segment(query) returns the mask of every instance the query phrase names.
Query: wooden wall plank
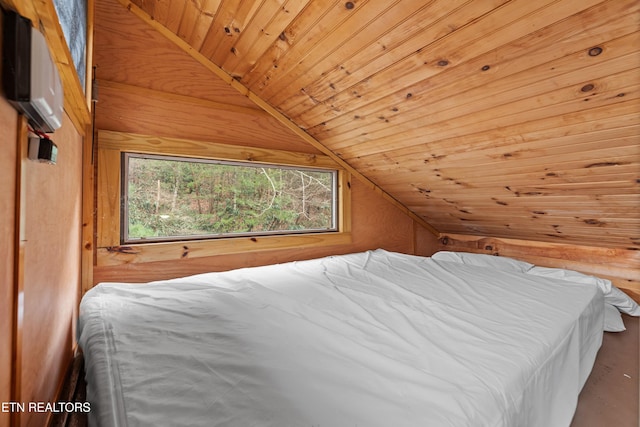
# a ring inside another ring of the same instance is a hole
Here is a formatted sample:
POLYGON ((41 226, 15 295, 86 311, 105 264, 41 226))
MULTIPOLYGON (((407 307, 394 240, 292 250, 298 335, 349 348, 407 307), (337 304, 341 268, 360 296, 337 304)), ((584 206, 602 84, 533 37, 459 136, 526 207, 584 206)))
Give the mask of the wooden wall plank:
POLYGON ((83 142, 82 151, 82 215, 81 272, 81 288, 79 291, 80 297, 93 286, 93 267, 95 263, 96 233, 96 219, 95 166, 97 158, 97 147, 95 143, 96 134, 95 136, 93 129, 87 129, 83 142))
POLYGON ((271 146, 275 140, 285 150, 305 152, 319 152, 302 141, 272 118, 261 114, 238 112, 231 108, 226 110, 203 108, 201 101, 187 98, 167 97, 150 92, 144 97, 138 95, 139 91, 132 92, 106 87, 101 90, 101 99, 96 108, 96 126, 100 129, 111 130, 131 133, 154 134, 158 136, 215 141, 240 145, 271 146), (157 126, 162 123, 170 123, 170 126, 157 126))
POLYGON ((184 40, 190 40, 193 31, 196 26, 199 17, 201 13, 199 7, 199 3, 193 2, 184 2, 184 8, 176 34, 184 40))
MULTIPOLYGON (((543 63, 535 66, 528 65, 524 71, 501 78, 494 77, 490 83, 464 90, 458 90, 453 94, 450 86, 438 91, 431 89, 428 93, 430 107, 435 111, 441 111, 448 120, 494 108, 549 92, 559 87, 577 86, 578 90, 587 86, 586 76, 594 80, 591 84, 595 84, 599 76, 604 76, 633 68, 636 60, 636 53, 633 47, 640 39, 640 33, 634 33, 607 43, 606 54, 593 58, 589 56, 586 49, 550 62, 543 63)), ((367 125, 368 135, 379 132, 393 132, 397 128, 413 127, 411 122, 424 120, 424 112, 422 108, 411 108, 422 104, 418 102, 412 102, 407 108, 399 107, 396 115, 388 107, 374 115, 363 117, 363 125, 367 125), (386 120, 379 120, 382 115, 386 120)), ((359 137, 352 128, 351 131, 326 139, 329 140, 359 137)), ((435 124, 442 119, 433 115, 428 118, 435 124)), ((593 90, 601 91, 601 87, 593 90)), ((516 103, 512 108, 518 108, 516 103)))
POLYGON ((584 234, 562 234, 555 231, 556 230, 546 232, 530 225, 528 229, 523 227, 486 226, 478 225, 474 223, 467 225, 463 222, 455 222, 449 229, 453 230, 454 234, 490 235, 496 238, 503 238, 545 243, 558 243, 610 248, 626 248, 630 250, 636 250, 638 245, 629 239, 628 236, 619 237, 613 236, 602 236, 597 234, 584 232, 584 234))
MULTIPOLYGON (((262 91, 277 79, 285 78, 289 79, 288 73, 293 72, 297 64, 303 61, 314 44, 333 33, 350 16, 350 12, 369 1, 365 0, 361 2, 353 2, 353 8, 349 10, 344 2, 339 1, 325 2, 319 2, 315 5, 305 8, 297 19, 297 24, 284 33, 286 38, 296 43, 283 46, 289 48, 278 57, 278 62, 273 62, 273 57, 268 51, 264 57, 264 68, 259 66, 253 69, 256 80, 247 75, 242 80, 245 85, 253 91, 262 91), (264 74, 258 75, 257 71, 264 71, 264 74), (300 45, 307 48, 300 49, 300 45)), ((267 99, 263 92, 261 96, 263 100, 267 99)))
POLYGON ((257 108, 253 104, 249 106, 245 105, 239 105, 220 101, 222 100, 211 100, 202 96, 180 94, 175 92, 142 87, 131 84, 107 80, 98 80, 98 85, 102 88, 112 91, 126 92, 127 94, 134 95, 139 98, 154 98, 161 99, 167 102, 178 102, 188 104, 197 104, 204 109, 242 114, 258 118, 271 118, 266 112, 257 108))
MULTIPOLYGON (((18 114, 5 99, 0 98, 0 128, 4 130, 0 135, 0 144, 3 148, 5 154, 0 157, 0 233, 3 237, 0 241, 0 304, 3 308, 0 312, 0 402, 9 402, 15 399, 12 389, 14 358, 14 340, 16 329, 14 308, 16 299, 14 294, 16 281, 16 268, 15 248, 17 238, 16 234, 17 194, 17 176, 19 163, 18 146, 18 114)), ((4 412, 0 412, 0 426, 9 426, 11 414, 4 412)))
POLYGON ((388 151, 390 147, 403 148, 409 145, 427 140, 441 139, 489 130, 497 128, 512 127, 517 124, 565 115, 579 111, 584 112, 583 104, 588 101, 591 108, 616 104, 619 98, 634 100, 638 98, 637 70, 629 69, 616 74, 597 77, 591 81, 600 88, 596 91, 585 94, 580 90, 587 85, 580 84, 570 87, 564 87, 524 99, 506 103, 487 110, 479 110, 458 116, 455 111, 448 110, 424 117, 422 121, 418 120, 404 124, 401 129, 390 128, 353 138, 340 144, 331 142, 347 159, 355 156, 359 144, 366 144, 370 153, 388 151))
MULTIPOLYGON (((594 228, 607 226, 606 230, 601 231, 596 231, 589 234, 603 234, 609 237, 614 237, 627 240, 629 246, 633 246, 628 237, 640 226, 640 223, 626 223, 618 222, 614 224, 609 224, 605 218, 576 218, 570 221, 566 219, 561 226, 555 226, 554 220, 545 220, 544 215, 536 214, 531 214, 529 220, 540 228, 547 227, 549 233, 555 233, 561 238, 565 234, 572 236, 580 236, 584 229, 585 224, 590 225, 594 228)), ((490 220, 479 220, 474 222, 474 226, 481 227, 492 227, 501 226, 506 223, 514 225, 510 226, 517 229, 518 218, 509 219, 509 217, 497 218, 490 220)), ((520 222, 525 223, 525 221, 520 222)))
POLYGON ((575 125, 565 126, 561 129, 556 128, 546 132, 542 129, 520 136, 519 141, 509 141, 499 140, 488 143, 482 140, 478 144, 466 137, 456 149, 447 149, 439 144, 431 144, 409 147, 389 153, 379 153, 360 156, 360 161, 366 162, 367 166, 377 171, 383 168, 404 167, 410 170, 412 163, 421 162, 435 168, 446 164, 485 163, 489 161, 498 161, 507 163, 511 160, 528 159, 541 155, 555 155, 568 157, 573 154, 615 144, 612 148, 636 144, 640 129, 640 125, 635 123, 635 114, 618 116, 608 120, 599 120, 593 124, 583 122, 575 125), (599 141, 608 141, 605 145, 599 141))
MULTIPOLYGON (((272 78, 260 86, 255 88, 263 99, 275 105, 280 105, 288 109, 287 105, 283 101, 291 102, 295 99, 306 98, 307 84, 314 80, 323 73, 331 71, 336 71, 341 74, 350 73, 357 70, 342 69, 343 60, 359 51, 366 45, 374 44, 377 51, 381 49, 376 36, 405 19, 407 14, 415 9, 415 5, 400 1, 387 2, 355 3, 353 9, 346 9, 343 5, 339 5, 340 9, 336 9, 334 13, 340 13, 339 18, 335 20, 336 26, 329 31, 311 40, 307 43, 299 43, 300 57, 294 69, 284 60, 272 74, 279 78, 275 82, 272 78), (300 88, 306 88, 302 94, 300 88)), ((324 100, 313 93, 314 101, 320 102, 324 100)), ((459 2, 450 2, 449 8, 454 9, 459 2)), ((451 27, 459 24, 451 18, 451 27)))
POLYGON ((192 61, 189 55, 178 49, 161 35, 147 27, 139 25, 139 20, 117 1, 97 1, 96 12, 101 19, 96 20, 95 54, 96 76, 98 80, 127 84, 129 90, 134 86, 172 94, 182 95, 209 101, 250 108, 261 111, 256 105, 220 79, 212 79, 210 71, 199 63, 192 61), (176 64, 182 65, 176 69, 176 64))
POLYGON ((584 168, 585 169, 595 169, 610 166, 620 166, 638 164, 637 150, 637 146, 626 146, 623 148, 617 148, 614 155, 609 149, 595 150, 583 153, 583 156, 588 158, 571 161, 561 161, 554 165, 553 169, 549 168, 545 168, 545 157, 549 160, 554 156, 547 156, 532 159, 529 166, 526 161, 521 160, 517 163, 524 163, 522 167, 515 166, 508 162, 483 165, 474 166, 446 167, 437 168, 437 171, 453 180, 466 180, 473 183, 476 178, 480 179, 484 177, 495 176, 506 176, 533 173, 543 171, 551 172, 584 168))
MULTIPOLYGON (((422 152, 430 162, 447 156, 469 151, 474 152, 493 147, 508 147, 513 144, 526 143, 538 143, 543 140, 558 138, 565 136, 581 140, 581 135, 587 133, 605 129, 624 128, 637 125, 636 117, 640 109, 637 99, 629 99, 611 105, 599 106, 583 111, 578 111, 560 116, 552 116, 528 121, 521 123, 513 123, 505 127, 496 127, 446 136, 439 138, 431 138, 427 136, 422 140, 408 147, 395 150, 396 155, 415 155, 422 152)), ((359 158, 372 157, 381 153, 354 150, 354 154, 359 154, 359 158)))
MULTIPOLYGON (((458 63, 463 62, 462 54, 470 39, 478 41, 478 35, 482 34, 480 46, 473 47, 473 52, 477 52, 477 48, 489 46, 492 39, 488 35, 495 32, 497 21, 504 29, 507 23, 531 12, 531 10, 543 6, 543 2, 520 4, 516 2, 510 2, 499 8, 493 2, 476 2, 466 4, 463 13, 470 8, 476 12, 471 14, 468 22, 461 22, 453 21, 453 27, 457 30, 447 37, 437 38, 436 42, 415 51, 416 53, 387 66, 377 65, 377 69, 383 71, 365 76, 359 75, 360 83, 351 86, 347 92, 350 99, 355 100, 359 103, 367 103, 374 99, 396 91, 401 86, 405 87, 411 84, 409 79, 420 79, 413 82, 421 80, 431 73, 437 74, 445 68, 441 66, 432 66, 445 59, 449 63, 458 63), (468 37, 461 42, 459 37, 466 33, 468 37), (361 95, 367 93, 362 97, 354 96, 354 92, 361 95), (385 81, 384 85, 377 84, 378 81, 385 81), (504 18, 505 22, 500 22, 498 17, 504 18), (473 22, 473 30, 467 24, 473 22), (425 63, 433 65, 425 67, 425 63), (371 90, 375 86, 377 90, 371 90)), ((270 101, 278 105, 281 98, 270 98, 268 93, 258 92, 270 101)), ((340 111, 351 111, 337 104, 338 100, 334 97, 331 104, 340 111)), ((535 21, 528 17, 528 32, 537 25, 535 21)), ((512 24, 509 37, 515 36, 522 29, 517 29, 512 24)), ((284 97, 285 93, 279 92, 278 97, 284 97)), ((444 34, 450 33, 450 27, 444 34)), ((453 17, 447 15, 447 20, 453 17)), ((317 70, 318 74, 324 70, 317 70)))
MULTIPOLYGON (((4 172, 17 174, 1 180, 0 190, 3 200, 3 209, 16 209, 15 213, 3 215, 0 224, 8 236, 16 237, 6 241, 11 248, 1 245, 4 265, 2 272, 12 277, 1 281, 0 294, 7 310, 1 310, 3 338, 7 340, 0 351, 1 386, 0 391, 5 402, 53 401, 71 356, 80 284, 80 189, 81 139, 69 117, 65 115, 63 127, 54 134, 59 148, 59 165, 53 166, 27 160, 27 126, 24 116, 20 116, 0 97, 0 122, 5 130, 0 136, 6 154, 4 172), (10 397, 5 387, 8 380, 12 383, 10 397), (7 349, 11 352, 9 362, 5 358, 7 349), (8 292, 4 285, 12 287, 8 292), (11 219, 13 224, 4 223, 11 219)), ((3 423, 11 417, 11 425, 46 425, 48 413, 15 413, 0 416, 3 423)))
MULTIPOLYGON (((29 342, 29 336, 25 332, 25 289, 27 265, 26 260, 27 234, 27 215, 29 202, 27 193, 28 143, 27 119, 23 115, 19 115, 17 122, 16 144, 17 148, 16 157, 16 175, 15 180, 16 186, 14 244, 13 289, 13 321, 12 346, 11 400, 21 402, 24 395, 24 389, 30 385, 23 380, 24 364, 26 360, 23 343, 29 342)), ((11 423, 15 425, 22 425, 27 416, 18 411, 11 414, 11 423)))
MULTIPOLYGON (((525 149, 523 154, 516 151, 503 152, 501 156, 495 156, 491 159, 487 159, 478 154, 477 164, 469 165, 470 161, 452 159, 434 165, 428 169, 433 181, 444 176, 441 180, 453 181, 460 185, 465 182, 468 187, 478 187, 481 182, 492 182, 496 180, 495 176, 502 176, 502 182, 512 184, 511 180, 522 175, 527 175, 532 179, 535 173, 539 176, 553 177, 563 172, 584 169, 590 170, 593 177, 597 179, 600 172, 609 172, 606 167, 622 167, 638 163, 638 139, 636 135, 623 138, 598 140, 596 144, 603 148, 587 150, 582 147, 566 147, 575 149, 573 156, 569 153, 563 154, 545 153, 545 150, 538 150, 534 148, 525 149), (553 163, 553 167, 548 166, 553 163)), ((397 159, 393 162, 380 163, 375 166, 369 165, 373 170, 372 176, 380 177, 402 171, 417 170, 426 163, 430 163, 427 155, 420 159, 397 159)), ((390 185, 395 183, 384 180, 390 185)), ((528 181, 533 184, 532 180, 528 181)))
POLYGON ((196 241, 186 242, 154 243, 98 248, 97 253, 97 267, 128 265, 136 263, 140 264, 163 261, 174 262, 187 258, 195 258, 212 257, 230 254, 243 254, 265 251, 283 250, 295 247, 299 249, 312 248, 316 249, 326 246, 342 246, 349 245, 352 241, 350 233, 332 234, 318 233, 301 235, 235 238, 225 239, 217 239, 213 241, 196 241))
POLYGON ((171 138, 107 131, 101 130, 99 134, 99 149, 123 151, 123 147, 132 152, 152 154, 160 154, 178 156, 185 156, 201 158, 213 158, 232 161, 247 161, 268 164, 288 165, 329 169, 336 169, 340 168, 333 159, 325 155, 317 153, 300 153, 268 148, 234 146, 230 144, 190 140, 183 138, 171 138))
MULTIPOLYGON (((58 147, 57 165, 52 165, 31 161, 26 162, 25 180, 24 269, 24 323, 22 343, 21 395, 19 401, 53 401, 61 384, 75 345, 75 329, 80 291, 82 200, 82 137, 75 129, 70 119, 65 115, 62 127, 52 136, 58 147)), ((51 413, 23 413, 22 425, 45 425, 51 413)))
MULTIPOLYGON (((305 7, 292 23, 283 33, 283 37, 279 37, 264 53, 261 60, 252 68, 251 73, 241 77, 242 81, 248 88, 252 88, 256 85, 263 85, 272 78, 273 73, 281 66, 280 62, 288 55, 298 55, 299 52, 294 53, 290 51, 295 45, 311 39, 307 34, 311 27, 318 25, 322 25, 323 19, 329 12, 334 10, 344 4, 339 0, 330 0, 332 1, 314 2, 307 2, 305 7)), ((300 58, 296 58, 291 60, 294 62, 300 58)), ((329 30, 325 25, 325 31, 329 30)))
POLYGON ((163 25, 175 33, 178 31, 183 13, 187 2, 180 0, 169 0, 169 9, 167 14, 167 18, 163 25))
POLYGON ((268 46, 282 36, 283 32, 288 25, 304 7, 306 3, 294 0, 288 1, 284 4, 278 0, 268 0, 263 2, 252 23, 251 27, 246 31, 242 32, 233 47, 233 55, 229 55, 221 66, 232 75, 243 75, 252 68, 268 46))
POLYGON ((253 18, 260 6, 261 2, 244 2, 236 0, 227 0, 221 4, 211 27, 209 33, 213 35, 217 35, 215 48, 212 51, 208 46, 207 39, 202 51, 204 55, 210 58, 217 64, 222 64, 228 56, 232 55, 232 49, 237 40, 253 18))
POLYGON ((640 291, 640 272, 637 268, 640 262, 640 251, 602 248, 595 246, 574 245, 532 242, 515 239, 503 239, 477 236, 445 234, 440 237, 440 250, 448 250, 490 254, 506 256, 530 262, 541 266, 572 269, 588 274, 609 278, 617 286, 626 291, 637 299, 640 291))
POLYGON ((222 0, 205 0, 202 4, 202 8, 193 29, 192 33, 188 40, 189 44, 199 51, 209 31, 214 18, 222 0))
MULTIPOLYGON (((576 12, 576 8, 566 4, 562 5, 558 4, 553 8, 546 7, 546 2, 521 2, 515 1, 495 9, 473 22, 473 25, 463 26, 449 37, 445 37, 423 50, 418 51, 413 57, 408 57, 382 69, 378 73, 369 75, 363 82, 354 85, 342 93, 342 98, 336 94, 331 101, 331 106, 340 113, 355 111, 359 106, 402 90, 406 93, 412 91, 407 89, 436 75, 445 73, 449 68, 463 64, 483 53, 518 39, 576 12), (352 95, 355 93, 367 95, 359 97, 352 95), (378 84, 383 81, 387 84, 378 84), (340 101, 346 100, 347 104, 340 101)), ((292 114, 293 118, 306 126, 312 126, 329 120, 336 114, 329 110, 324 118, 320 117, 311 123, 308 117, 292 114)), ((598 2, 594 0, 580 4, 586 8, 598 2)))
POLYGON ((374 56, 357 56, 358 62, 351 60, 342 62, 338 71, 330 68, 326 69, 324 65, 301 76, 301 81, 291 82, 291 88, 308 87, 307 97, 312 97, 313 102, 309 102, 299 93, 282 92, 269 100, 290 110, 292 116, 307 128, 330 120, 342 112, 353 111, 361 106, 369 104, 379 97, 383 97, 380 92, 371 90, 375 81, 389 78, 388 87, 382 90, 389 94, 396 91, 391 89, 409 83, 408 75, 416 79, 419 70, 420 80, 439 73, 444 68, 434 65, 448 56, 438 52, 438 46, 455 37, 457 33, 495 10, 499 10, 505 2, 500 0, 480 2, 436 2, 412 16, 410 21, 392 33, 404 34, 400 31, 405 28, 410 32, 415 28, 420 29, 413 36, 401 39, 401 43, 395 43, 391 40, 373 40, 371 49, 362 51, 374 56), (322 87, 317 84, 322 84, 325 76, 333 78, 322 87), (380 43, 384 51, 380 53, 380 43))
MULTIPOLYGON (((531 74, 534 79, 536 75, 528 69, 549 64, 545 72, 547 76, 555 74, 555 62, 572 55, 587 55, 591 47, 600 45, 607 56, 609 41, 637 31, 637 7, 618 2, 614 4, 600 4, 581 13, 576 14, 556 25, 551 25, 491 50, 480 49, 474 52, 476 56, 436 74, 416 70, 414 80, 399 90, 384 96, 377 96, 365 87, 373 83, 368 79, 360 90, 356 84, 350 90, 336 93, 331 97, 331 104, 339 113, 320 115, 314 124, 312 110, 306 112, 304 118, 312 135, 325 140, 324 136, 333 136, 352 129, 351 122, 354 115, 359 115, 362 128, 376 122, 375 118, 384 116, 390 119, 397 115, 401 117, 414 109, 424 109, 427 104, 432 112, 431 102, 445 99, 452 95, 483 87, 517 73, 531 74), (367 94, 366 103, 355 97, 354 93, 367 94), (569 32, 566 28, 581 28, 569 32), (603 15, 609 19, 603 23, 603 15), (398 111, 392 111, 390 107, 395 107, 398 111)), ((440 70, 444 67, 437 67, 438 57, 434 55, 430 62, 424 57, 425 66, 440 70)), ((322 112, 322 105, 316 105, 315 109, 322 112)), ((598 57, 591 57, 594 62, 598 57)))
MULTIPOLYGON (((431 1, 416 5, 414 1, 396 3, 393 8, 398 10, 389 18, 385 12, 384 19, 379 18, 369 24, 361 39, 352 40, 323 61, 322 67, 326 69, 321 78, 313 79, 308 75, 305 80, 299 79, 299 85, 308 89, 318 101, 323 102, 367 77, 374 74, 373 70, 386 68, 394 60, 399 61, 426 48, 432 43, 450 34, 484 14, 504 3, 503 1, 494 1, 472 4, 468 2, 456 1, 443 2, 431 1)), ((300 104, 299 97, 292 97, 290 101, 282 102, 283 107, 300 104)))
POLYGON ((97 179, 99 183, 105 183, 99 187, 98 186, 96 195, 97 199, 97 247, 102 247, 118 245, 120 241, 120 179, 119 168, 108 167, 120 163, 120 152, 115 150, 99 150, 99 154, 97 158, 97 171, 98 175, 97 179))

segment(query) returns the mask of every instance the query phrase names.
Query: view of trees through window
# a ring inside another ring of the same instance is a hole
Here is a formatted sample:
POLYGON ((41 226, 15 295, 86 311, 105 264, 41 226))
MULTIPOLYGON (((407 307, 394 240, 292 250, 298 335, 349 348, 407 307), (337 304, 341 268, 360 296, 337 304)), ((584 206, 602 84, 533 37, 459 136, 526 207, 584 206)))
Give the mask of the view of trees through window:
POLYGON ((125 153, 124 195, 123 224, 127 225, 124 240, 180 238, 208 236, 336 230, 335 190, 336 172, 310 169, 237 164, 171 157, 134 155, 125 153))

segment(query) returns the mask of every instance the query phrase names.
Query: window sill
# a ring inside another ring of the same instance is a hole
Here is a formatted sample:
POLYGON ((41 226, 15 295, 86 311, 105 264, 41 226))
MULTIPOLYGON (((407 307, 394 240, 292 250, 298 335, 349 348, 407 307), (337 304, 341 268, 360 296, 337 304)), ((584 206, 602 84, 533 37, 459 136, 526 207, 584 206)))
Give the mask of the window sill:
POLYGON ((297 249, 311 247, 351 244, 351 232, 333 232, 331 233, 318 233, 298 235, 283 235, 227 238, 211 240, 201 240, 177 242, 147 243, 97 248, 97 266, 110 266, 135 263, 142 263, 160 261, 167 261, 223 255, 262 251, 290 249, 297 249))

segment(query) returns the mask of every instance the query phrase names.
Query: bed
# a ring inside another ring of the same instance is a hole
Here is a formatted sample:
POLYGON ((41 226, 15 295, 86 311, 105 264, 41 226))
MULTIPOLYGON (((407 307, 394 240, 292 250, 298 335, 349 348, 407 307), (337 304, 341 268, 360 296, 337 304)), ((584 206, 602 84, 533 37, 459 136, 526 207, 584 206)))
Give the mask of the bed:
POLYGON ((193 276, 144 284, 103 283, 90 290, 81 301, 78 335, 85 361, 90 426, 316 426, 320 427, 385 426, 569 426, 579 393, 590 372, 602 340, 607 295, 612 291, 596 281, 568 280, 553 269, 539 269, 522 261, 485 255, 441 252, 429 258, 380 250, 193 276))

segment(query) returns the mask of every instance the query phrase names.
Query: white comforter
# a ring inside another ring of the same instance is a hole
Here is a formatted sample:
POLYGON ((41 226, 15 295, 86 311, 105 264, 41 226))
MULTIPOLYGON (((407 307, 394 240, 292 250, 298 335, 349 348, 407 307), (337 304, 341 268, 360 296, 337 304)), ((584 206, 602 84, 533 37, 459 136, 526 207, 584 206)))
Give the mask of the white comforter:
POLYGON ((91 424, 103 426, 252 426, 295 427, 508 426, 539 427, 569 426, 578 394, 590 371, 602 338, 603 295, 597 286, 575 285, 557 280, 376 250, 357 254, 195 276, 143 285, 104 283, 90 290, 80 304, 79 342, 85 354, 91 424))

